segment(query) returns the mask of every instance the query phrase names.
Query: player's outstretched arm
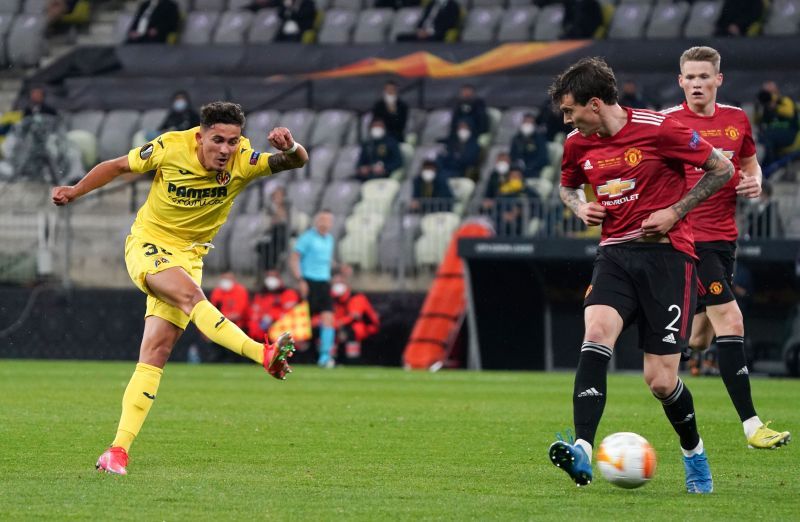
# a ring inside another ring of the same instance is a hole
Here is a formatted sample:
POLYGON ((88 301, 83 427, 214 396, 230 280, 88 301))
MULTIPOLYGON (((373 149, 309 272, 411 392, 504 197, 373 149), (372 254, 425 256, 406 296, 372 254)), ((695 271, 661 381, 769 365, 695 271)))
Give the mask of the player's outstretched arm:
POLYGON ((62 186, 54 187, 51 194, 53 203, 58 206, 62 206, 94 190, 107 184, 119 176, 131 172, 127 156, 123 156, 118 158, 102 162, 90 170, 76 185, 70 186, 62 186))
POLYGON ((283 171, 302 167, 307 163, 309 158, 308 153, 305 148, 294 140, 289 130, 283 127, 278 127, 269 132, 268 139, 269 143, 281 152, 269 156, 268 163, 273 174, 283 171))
POLYGON ((584 198, 584 192, 582 188, 566 187, 562 185, 560 188, 560 196, 565 205, 588 226, 595 226, 601 224, 606 214, 606 209, 600 204, 596 202, 586 202, 584 198))
POLYGON ((645 235, 666 235, 675 225, 681 219, 700 203, 716 192, 726 183, 730 180, 734 172, 733 164, 718 150, 714 148, 702 168, 706 172, 693 188, 680 200, 670 207, 653 212, 643 221, 642 226, 645 235))
POLYGON ((763 176, 761 167, 755 155, 740 159, 741 175, 741 180, 736 189, 738 195, 749 198, 757 198, 761 194, 762 186, 762 180, 763 176))

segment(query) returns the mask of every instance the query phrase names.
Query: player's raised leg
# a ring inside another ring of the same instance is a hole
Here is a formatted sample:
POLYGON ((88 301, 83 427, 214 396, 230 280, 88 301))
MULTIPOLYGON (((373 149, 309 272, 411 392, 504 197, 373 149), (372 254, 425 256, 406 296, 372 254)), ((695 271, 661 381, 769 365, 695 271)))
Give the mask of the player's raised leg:
POLYGON ((758 417, 753 402, 749 374, 744 347, 744 331, 742 314, 735 300, 726 303, 707 307, 707 314, 717 334, 718 355, 720 374, 733 404, 740 418, 749 447, 760 449, 770 449, 782 446, 792 440, 789 431, 779 432, 771 429, 758 417))
POLYGON ((614 308, 604 305, 592 305, 586 307, 584 312, 586 327, 585 340, 582 345, 575 379, 573 397, 573 412, 576 440, 558 440, 550 446, 549 455, 553 464, 562 469, 580 486, 589 484, 592 479, 591 457, 595 436, 606 402, 608 364, 612 354, 612 348, 622 330, 623 320, 614 308))
POLYGON ((160 317, 150 316, 145 319, 145 326, 140 351, 139 361, 123 396, 121 417, 116 435, 110 449, 102 454, 96 464, 97 469, 116 474, 127 475, 128 453, 133 442, 140 430, 156 398, 163 369, 175 344, 182 333, 182 329, 160 317))

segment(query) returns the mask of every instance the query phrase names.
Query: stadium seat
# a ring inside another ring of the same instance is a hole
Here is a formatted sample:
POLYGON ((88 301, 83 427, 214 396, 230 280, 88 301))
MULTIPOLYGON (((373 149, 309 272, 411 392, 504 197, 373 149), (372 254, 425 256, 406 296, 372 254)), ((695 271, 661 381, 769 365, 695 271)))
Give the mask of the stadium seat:
POLYGON ((23 0, 5 0, 2 2, 0 2, 0 13, 7 14, 15 14, 19 12, 20 5, 23 0))
POLYGON ((308 165, 308 169, 311 179, 317 179, 327 181, 332 167, 337 157, 339 149, 334 145, 320 145, 312 149, 310 153, 310 157, 308 165))
POLYGON ((231 270, 238 274, 253 275, 258 267, 258 256, 256 245, 258 241, 269 227, 270 219, 264 212, 259 214, 243 214, 235 217, 232 224, 229 248, 229 258, 231 270))
POLYGON ((689 3, 680 1, 675 3, 657 3, 650 18, 650 22, 647 28, 646 34, 646 38, 650 39, 667 38, 679 38, 684 22, 689 11, 689 3))
POLYGON ((523 118, 526 113, 538 114, 538 109, 533 107, 512 107, 503 112, 501 119, 494 137, 494 144, 503 145, 507 148, 509 147, 512 139, 519 129, 523 118))
POLYGON ((354 177, 358 160, 360 153, 360 146, 356 145, 351 145, 340 148, 336 161, 333 165, 331 173, 331 178, 335 180, 341 180, 350 179, 354 177))
POLYGON ((462 41, 467 42, 493 42, 497 34, 497 28, 504 11, 502 7, 476 7, 469 11, 461 37, 462 41))
POLYGON ((427 111, 416 107, 414 108, 410 108, 405 130, 406 141, 410 144, 414 146, 419 142, 419 138, 427 120, 427 111))
POLYGON ((320 44, 345 44, 350 42, 351 37, 356 21, 356 15, 354 11, 342 9, 332 9, 325 12, 325 16, 317 40, 320 44))
POLYGON ((368 43, 381 43, 386 41, 387 33, 394 17, 394 11, 390 9, 368 9, 361 12, 358 17, 358 21, 353 36, 353 43, 359 44, 368 43))
POLYGON ((7 37, 7 51, 8 61, 15 66, 27 67, 36 66, 44 53, 46 44, 45 39, 46 19, 44 15, 22 14, 14 19, 7 37))
POLYGON ((209 44, 216 25, 219 18, 219 13, 211 11, 194 11, 188 14, 180 39, 181 44, 187 45, 198 45, 209 44))
POLYGON ((506 0, 470 0, 470 8, 489 7, 497 7, 502 9, 506 7, 506 0))
POLYGON ((510 8, 529 5, 532 3, 528 0, 508 0, 508 5, 510 8))
MULTIPOLYGON (((254 149, 258 151, 268 151, 271 147, 267 140, 267 135, 279 122, 281 115, 277 110, 265 110, 263 111, 258 111, 247 114, 246 121, 246 126, 243 133, 250 141, 254 149)), ((294 135, 294 129, 290 129, 294 135)))
POLYGON ((361 199, 357 209, 354 209, 354 214, 378 213, 384 215, 388 213, 391 208, 392 204, 400 189, 400 183, 395 180, 387 178, 388 179, 379 179, 369 180, 363 183, 361 187, 361 199))
POLYGON ((459 215, 464 215, 471 197, 475 188, 475 182, 469 178, 461 177, 447 179, 455 199, 455 204, 452 212, 459 215))
POLYGON ((140 117, 140 113, 136 111, 122 109, 109 111, 98 136, 98 156, 100 161, 111 159, 124 155, 130 150, 133 134, 139 129, 140 117))
POLYGON ((621 3, 615 10, 608 34, 608 39, 639 39, 643 36, 646 23, 650 15, 651 7, 649 4, 636 2, 621 3))
POLYGON ((550 41, 558 39, 562 31, 562 26, 564 15, 564 6, 560 4, 550 4, 541 9, 536 19, 533 31, 533 40, 540 41, 550 41))
POLYGON ((10 29, 14 15, 4 13, 0 13, 0 67, 4 67, 8 64, 6 56, 6 36, 10 29))
POLYGON ((693 3, 684 31, 684 36, 688 38, 709 37, 714 34, 716 23, 721 13, 722 5, 722 0, 706 0, 693 3))
POLYGON ((341 146, 343 140, 350 131, 350 129, 355 123, 355 114, 349 111, 330 109, 321 111, 317 115, 316 122, 308 144, 312 148, 318 145, 327 144, 337 146, 341 146))
POLYGON ((114 26, 114 43, 121 44, 125 42, 127 38, 129 29, 134 17, 134 13, 123 11, 117 12, 117 17, 114 26))
POLYGON ((373 245, 385 222, 385 216, 381 214, 359 214, 349 216, 345 222, 345 229, 348 234, 357 234, 370 239, 373 245))
POLYGON ((390 33, 390 40, 392 41, 396 40, 398 34, 413 32, 415 29, 422 15, 422 8, 416 7, 405 7, 398 10, 395 15, 390 33))
POLYGON ((230 11, 237 10, 241 10, 252 3, 253 0, 229 0, 227 8, 230 11))
POLYGON ((76 147, 79 152, 83 166, 86 170, 97 164, 97 139, 95 135, 80 129, 75 129, 67 132, 66 135, 67 139, 76 147))
POLYGON ((150 131, 157 132, 160 126, 165 120, 168 110, 164 108, 155 108, 153 109, 149 109, 143 112, 140 123, 140 128, 150 131))
POLYGON ((282 126, 288 128, 292 133, 295 140, 301 143, 308 143, 315 122, 316 116, 314 112, 308 109, 297 109, 285 112, 275 126, 282 126))
POLYGON ((342 9, 354 11, 360 11, 364 5, 363 0, 331 0, 331 1, 328 7, 331 8, 342 9))
POLYGON ((423 217, 421 223, 422 235, 416 240, 414 248, 416 263, 418 267, 429 266, 437 266, 442 259, 453 234, 459 223, 459 218, 456 214, 447 212, 436 212, 423 217))
POLYGON ((539 10, 538 6, 526 5, 527 6, 511 7, 505 11, 501 20, 497 36, 497 42, 509 42, 526 41, 530 39, 531 29, 536 19, 539 10))
POLYGON ((398 270, 402 265, 405 271, 410 271, 414 264, 413 245, 420 233, 419 223, 421 217, 417 214, 409 214, 405 215, 393 215, 388 218, 378 240, 378 264, 384 270, 398 270))
POLYGON ((451 109, 437 109, 430 112, 427 117, 425 126, 422 132, 420 143, 427 145, 435 143, 448 137, 450 130, 450 125, 452 114, 451 109))
POLYGON ((320 196, 324 187, 324 183, 320 180, 304 179, 300 179, 290 183, 287 190, 287 196, 293 207, 309 216, 313 216, 316 212, 320 196))
POLYGON ((560 170, 562 161, 563 151, 563 145, 559 143, 555 142, 547 142, 548 152, 548 156, 550 160, 550 165, 556 169, 560 170))
POLYGON ((221 19, 214 32, 213 42, 219 44, 243 44, 245 35, 253 18, 251 13, 244 11, 227 11, 222 14, 221 19))
POLYGON ((349 214, 354 204, 360 196, 360 191, 361 183, 357 181, 333 180, 327 187, 324 192, 320 206, 320 208, 329 210, 334 214, 338 216, 344 216, 349 214))
POLYGON ((278 13, 277 9, 261 9, 256 14, 250 26, 247 39, 249 43, 269 43, 273 42, 280 28, 282 23, 278 13))
POLYGON ((193 4, 192 8, 196 11, 224 11, 226 8, 227 0, 193 0, 193 4))
POLYGON ((766 19, 766 23, 763 30, 764 35, 773 36, 790 36, 798 34, 798 25, 800 22, 800 0, 772 0, 766 19))
POLYGON ((67 118, 68 122, 68 127, 70 130, 75 129, 83 130, 95 136, 99 134, 100 128, 106 115, 104 111, 96 110, 88 110, 70 114, 67 118))
POLYGON ((44 14, 46 10, 49 0, 24 0, 22 12, 26 14, 44 14))

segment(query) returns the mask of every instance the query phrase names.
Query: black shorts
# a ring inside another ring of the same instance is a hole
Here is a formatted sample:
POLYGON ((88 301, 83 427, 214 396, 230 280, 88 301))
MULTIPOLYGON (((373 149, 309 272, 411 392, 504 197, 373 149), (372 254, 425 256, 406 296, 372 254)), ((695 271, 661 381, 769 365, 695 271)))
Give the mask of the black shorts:
POLYGON ((736 300, 733 291, 733 279, 736 249, 736 243, 731 241, 717 241, 713 242, 696 242, 695 247, 699 261, 697 265, 698 276, 703 289, 698 297, 696 313, 704 312, 707 306, 721 305, 736 300))
POLYGON ((697 283, 695 264, 691 257, 674 249, 670 244, 626 243, 600 247, 595 261, 591 285, 587 291, 583 306, 596 305, 612 306, 621 315, 625 327, 637 322, 639 331, 639 347, 646 353, 661 355, 680 353, 687 347, 696 303, 697 283))
POLYGON ((306 279, 309 289, 308 298, 310 313, 312 316, 319 313, 333 310, 333 303, 331 295, 331 286, 329 281, 318 281, 306 279))

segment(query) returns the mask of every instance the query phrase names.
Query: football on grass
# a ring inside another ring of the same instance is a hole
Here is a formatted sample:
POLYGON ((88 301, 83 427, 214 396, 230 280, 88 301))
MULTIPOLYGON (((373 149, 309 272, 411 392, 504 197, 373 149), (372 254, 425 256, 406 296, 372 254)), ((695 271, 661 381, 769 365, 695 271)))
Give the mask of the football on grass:
POLYGON ((599 447, 596 457, 598 466, 605 479, 617 486, 628 489, 636 488, 645 484, 653 477, 656 466, 656 454, 649 442, 643 437, 635 433, 625 432, 618 432, 605 437, 599 447))

